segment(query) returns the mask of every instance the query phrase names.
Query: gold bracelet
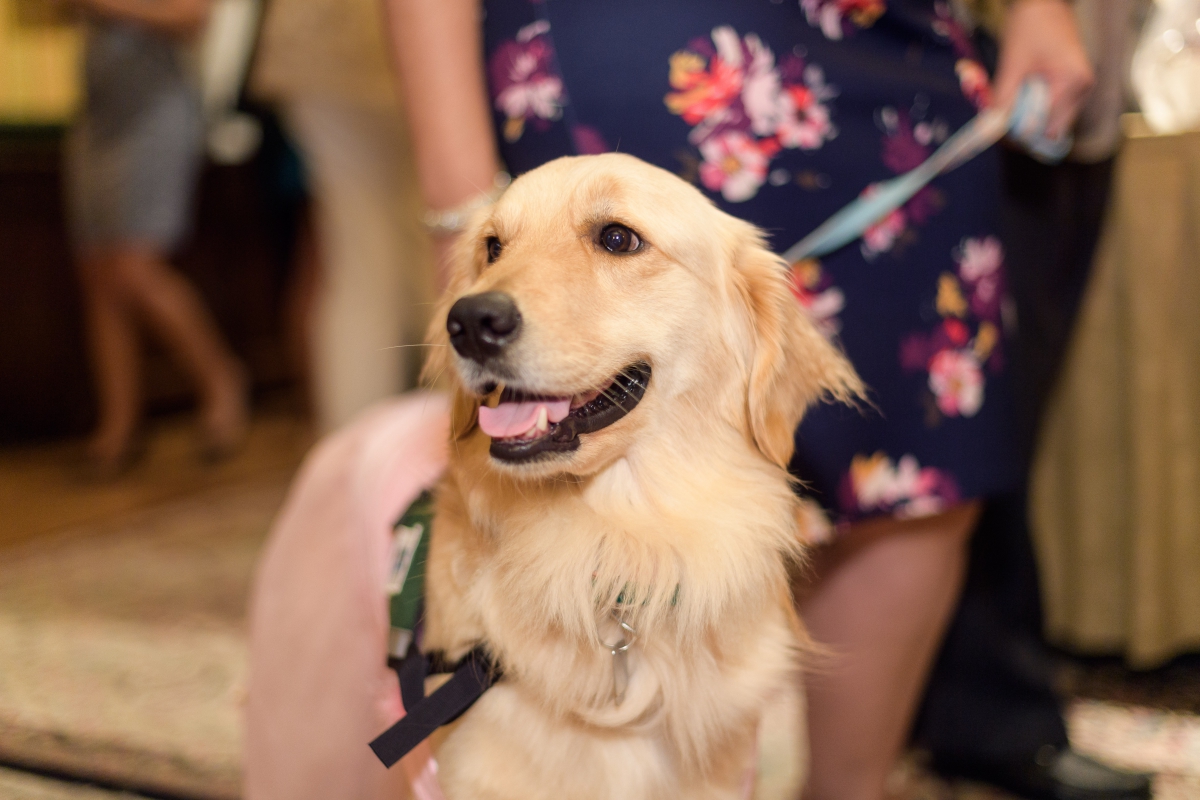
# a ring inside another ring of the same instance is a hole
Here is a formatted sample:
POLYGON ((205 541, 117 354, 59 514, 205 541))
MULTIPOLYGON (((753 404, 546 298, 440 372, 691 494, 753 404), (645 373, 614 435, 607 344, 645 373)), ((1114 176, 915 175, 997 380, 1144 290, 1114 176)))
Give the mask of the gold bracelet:
POLYGON ((428 208, 422 215, 420 219, 422 225, 428 233, 434 236, 450 236, 461 232, 465 227, 472 213, 497 201, 511 182, 511 176, 504 170, 496 172, 491 190, 479 194, 464 203, 449 209, 440 211, 428 208))

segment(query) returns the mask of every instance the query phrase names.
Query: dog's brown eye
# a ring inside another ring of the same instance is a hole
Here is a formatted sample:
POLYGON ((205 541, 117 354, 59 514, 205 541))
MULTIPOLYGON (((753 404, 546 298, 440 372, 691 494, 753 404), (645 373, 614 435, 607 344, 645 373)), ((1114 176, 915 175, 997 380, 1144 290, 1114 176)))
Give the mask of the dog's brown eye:
POLYGON ((615 253, 623 253, 636 251, 640 247, 641 243, 638 235, 625 226, 618 224, 612 224, 605 227, 600 233, 600 243, 609 251, 615 253))
POLYGON ((502 250, 502 245, 497 237, 489 237, 486 242, 487 252, 487 260, 489 264, 495 262, 499 257, 502 250))

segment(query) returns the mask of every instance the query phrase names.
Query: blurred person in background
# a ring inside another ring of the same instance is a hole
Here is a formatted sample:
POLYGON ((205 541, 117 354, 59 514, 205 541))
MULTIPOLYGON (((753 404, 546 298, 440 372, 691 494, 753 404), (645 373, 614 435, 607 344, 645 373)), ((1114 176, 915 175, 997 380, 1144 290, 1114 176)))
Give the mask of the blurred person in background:
MULTIPOLYGON (((442 234, 442 253, 455 232, 454 213, 486 203, 501 157, 517 173, 559 156, 620 149, 699 182, 722 208, 770 231, 777 247, 792 244, 874 182, 911 169, 993 97, 1004 107, 1029 75, 1044 74, 1052 88, 1051 138, 1070 125, 1092 78, 1069 7, 1063 0, 1017 0, 1012 5, 994 88, 952 5, 931 0, 803 0, 795 2, 553 3, 495 0, 482 4, 469 0, 390 0, 395 51, 412 114, 422 191, 442 234)), ((1001 306, 1004 255, 998 234, 999 174, 997 155, 991 151, 947 175, 867 232, 861 241, 821 260, 795 265, 797 297, 839 338, 883 414, 873 415, 827 406, 813 409, 797 433, 796 471, 845 525, 816 556, 816 575, 800 605, 813 636, 838 654, 836 664, 809 680, 810 797, 818 800, 878 800, 908 732, 926 676, 958 596, 966 563, 966 544, 984 497, 1012 492, 1021 480, 1005 389, 1001 306)))
POLYGON ((139 323, 144 321, 191 376, 200 396, 200 450, 206 459, 228 456, 243 441, 248 425, 248 379, 244 368, 228 347, 197 291, 167 261, 187 233, 202 157, 203 123, 198 89, 186 69, 182 49, 204 24, 208 13, 209 0, 79 0, 87 17, 83 111, 67 138, 65 172, 69 219, 83 290, 90 353, 99 395, 99 423, 86 449, 90 465, 97 476, 113 476, 128 466, 138 453, 141 410, 139 323))
MULTIPOLYGON (((945 775, 988 781, 1031 800, 1143 800, 1150 797, 1150 776, 1117 772, 1070 749, 1061 700, 1054 687, 1055 663, 1043 642, 1038 573, 1029 528, 1027 493, 1023 484, 1021 492, 988 500, 972 540, 969 568, 962 598, 934 669, 915 730, 916 740, 931 752, 934 767, 945 775)), ((1097 80, 1074 128, 1075 144, 1065 163, 1045 164, 1012 147, 1002 150, 1003 192, 1001 223, 1008 257, 1006 263, 1018 321, 1012 357, 1020 459, 1027 484, 1042 416, 1061 369, 1090 272, 1106 209, 1120 133, 1119 116, 1126 107, 1129 63, 1140 20, 1140 0, 1077 0, 1073 6, 1097 80)), ((982 17, 999 26, 1003 16, 987 12, 989 3, 978 3, 982 17)))
POLYGON ((279 106, 285 126, 304 159, 315 206, 313 232, 316 254, 309 331, 311 391, 319 429, 324 433, 337 428, 371 404, 414 386, 420 362, 420 349, 432 294, 427 242, 417 223, 419 200, 406 123, 401 110, 384 39, 382 8, 377 0, 272 0, 267 8, 250 85, 252 93, 279 106))

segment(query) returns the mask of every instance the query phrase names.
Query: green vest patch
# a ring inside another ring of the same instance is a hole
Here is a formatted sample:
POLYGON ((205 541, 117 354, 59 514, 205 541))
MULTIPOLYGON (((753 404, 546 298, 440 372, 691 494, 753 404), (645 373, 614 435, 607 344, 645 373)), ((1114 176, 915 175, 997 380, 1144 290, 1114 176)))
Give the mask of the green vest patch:
POLYGON ((433 515, 433 496, 426 490, 415 500, 394 525, 392 555, 387 590, 390 597, 389 606, 391 633, 389 637, 389 654, 399 658, 405 655, 422 611, 424 579, 433 515))

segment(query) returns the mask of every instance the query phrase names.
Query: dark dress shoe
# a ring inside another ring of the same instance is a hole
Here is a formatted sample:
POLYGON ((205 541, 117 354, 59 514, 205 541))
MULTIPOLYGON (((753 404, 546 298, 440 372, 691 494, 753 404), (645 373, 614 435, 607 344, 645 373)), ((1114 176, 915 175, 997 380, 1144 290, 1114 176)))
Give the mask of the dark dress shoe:
POLYGON ((934 770, 946 777, 957 777, 991 784, 1027 800, 1151 800, 1151 775, 1117 770, 1067 748, 1045 747, 1032 759, 999 762, 954 758, 934 757, 934 770))

